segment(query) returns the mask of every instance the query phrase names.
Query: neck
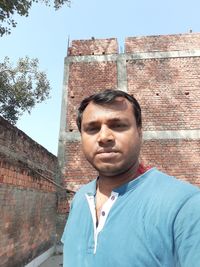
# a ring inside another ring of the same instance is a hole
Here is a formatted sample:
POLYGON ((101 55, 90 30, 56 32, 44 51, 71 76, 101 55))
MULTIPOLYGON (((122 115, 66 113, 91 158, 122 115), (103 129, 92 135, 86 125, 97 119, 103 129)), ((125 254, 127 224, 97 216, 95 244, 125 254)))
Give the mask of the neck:
POLYGON ((125 184, 139 176, 141 173, 140 168, 141 170, 140 165, 138 161, 134 166, 132 166, 129 170, 124 173, 118 175, 112 176, 108 176, 100 174, 99 173, 98 189, 101 193, 109 197, 114 188, 116 188, 121 186, 124 184, 125 184))

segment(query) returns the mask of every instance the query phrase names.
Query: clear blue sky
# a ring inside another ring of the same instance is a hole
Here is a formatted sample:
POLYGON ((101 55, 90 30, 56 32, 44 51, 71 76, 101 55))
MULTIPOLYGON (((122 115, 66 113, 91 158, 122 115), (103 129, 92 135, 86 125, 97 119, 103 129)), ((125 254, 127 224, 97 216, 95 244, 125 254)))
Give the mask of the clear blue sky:
POLYGON ((200 4, 200 0, 170 0, 166 1, 150 0, 125 0, 121 1, 113 0, 73 0, 70 8, 63 6, 60 10, 55 12, 52 8, 48 8, 41 4, 35 4, 30 11, 29 17, 25 18, 16 16, 18 24, 16 28, 12 30, 11 35, 0 38, 0 61, 7 55, 14 62, 20 57, 26 56, 39 58, 40 64, 40 69, 46 71, 52 87, 51 95, 51 99, 42 104, 38 104, 32 111, 31 115, 25 113, 18 122, 17 126, 34 140, 56 155, 58 144, 62 90, 64 59, 67 50, 68 36, 70 36, 70 40, 77 39, 89 39, 93 36, 96 38, 102 38, 117 37, 122 47, 125 37, 151 35, 186 33, 191 29, 195 32, 200 32, 200 15, 199 17, 200 4))

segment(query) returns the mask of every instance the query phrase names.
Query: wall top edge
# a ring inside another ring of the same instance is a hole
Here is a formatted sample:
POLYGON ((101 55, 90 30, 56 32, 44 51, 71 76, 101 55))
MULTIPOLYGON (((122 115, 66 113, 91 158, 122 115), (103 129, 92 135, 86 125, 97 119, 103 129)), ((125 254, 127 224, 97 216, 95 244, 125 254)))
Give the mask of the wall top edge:
POLYGON ((186 33, 159 35, 136 36, 132 37, 126 37, 124 44, 119 44, 117 38, 111 38, 97 39, 94 37, 90 38, 92 39, 72 40, 69 44, 67 51, 67 55, 70 56, 95 55, 119 54, 119 45, 121 50, 125 51, 125 53, 138 52, 168 51, 179 51, 195 49, 195 50, 200 48, 200 33, 195 33, 191 32, 186 33))
POLYGON ((57 160, 57 156, 56 156, 50 152, 44 147, 35 141, 25 133, 21 130, 15 126, 10 123, 1 116, 0 117, 0 143, 5 143, 5 148, 9 147, 14 147, 21 142, 24 146, 30 147, 33 153, 33 150, 38 151, 39 151, 53 160, 57 160))

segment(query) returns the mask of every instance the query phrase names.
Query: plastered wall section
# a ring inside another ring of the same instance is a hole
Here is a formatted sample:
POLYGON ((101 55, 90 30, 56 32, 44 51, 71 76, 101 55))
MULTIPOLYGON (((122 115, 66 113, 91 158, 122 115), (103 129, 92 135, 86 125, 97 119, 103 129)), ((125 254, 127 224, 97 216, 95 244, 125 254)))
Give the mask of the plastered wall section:
POLYGON ((55 185, 42 177, 44 176, 55 182, 57 167, 57 158, 41 146, 31 139, 24 133, 0 117, 0 203, 1 207, 0 226, 0 267, 20 267, 24 266, 32 260, 54 245, 56 237, 56 218, 57 206, 56 189, 55 185))

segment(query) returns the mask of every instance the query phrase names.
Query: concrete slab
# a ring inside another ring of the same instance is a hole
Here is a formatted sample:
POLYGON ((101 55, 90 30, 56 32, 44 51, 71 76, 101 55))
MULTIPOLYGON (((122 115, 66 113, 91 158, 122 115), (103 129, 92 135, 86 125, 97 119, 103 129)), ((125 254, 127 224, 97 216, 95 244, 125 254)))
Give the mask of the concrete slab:
POLYGON ((38 266, 41 267, 62 267, 63 265, 63 256, 62 254, 60 255, 53 255, 45 261, 40 265, 38 266))

